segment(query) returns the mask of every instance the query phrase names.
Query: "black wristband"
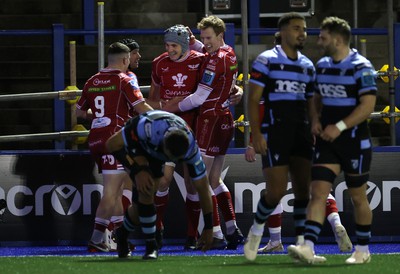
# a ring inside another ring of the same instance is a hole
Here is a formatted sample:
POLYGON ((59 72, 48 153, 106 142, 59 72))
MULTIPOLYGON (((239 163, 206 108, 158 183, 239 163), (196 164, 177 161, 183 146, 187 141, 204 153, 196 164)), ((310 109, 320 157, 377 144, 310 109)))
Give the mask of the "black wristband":
POLYGON ((212 229, 213 227, 213 221, 212 212, 208 213, 203 215, 204 225, 204 229, 212 229))
POLYGON ((131 171, 130 172, 131 176, 135 176, 137 174, 142 171, 145 171, 151 174, 152 174, 150 167, 147 165, 139 165, 136 163, 135 163, 130 167, 131 171))

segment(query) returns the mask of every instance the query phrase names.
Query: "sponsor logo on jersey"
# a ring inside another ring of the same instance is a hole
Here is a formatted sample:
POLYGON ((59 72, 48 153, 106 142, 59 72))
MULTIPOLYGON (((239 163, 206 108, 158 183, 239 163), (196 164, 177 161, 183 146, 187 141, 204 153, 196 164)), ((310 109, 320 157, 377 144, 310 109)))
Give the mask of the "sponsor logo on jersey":
POLYGON ((207 64, 206 68, 214 71, 216 70, 216 66, 214 65, 207 64))
POLYGON ((185 90, 166 90, 164 91, 165 95, 165 98, 162 99, 172 99, 173 97, 180 96, 187 96, 191 94, 191 91, 185 90))
POLYGON ((297 82, 299 81, 282 80, 278 80, 275 82, 276 86, 274 91, 277 92, 284 92, 301 93, 305 93, 306 85, 305 83, 297 82))
POLYGON ((228 130, 232 128, 232 125, 228 124, 221 124, 221 130, 228 130))
POLYGON ((318 88, 320 92, 320 94, 324 97, 333 97, 346 98, 347 96, 346 90, 345 86, 341 85, 327 84, 318 84, 318 88))
POLYGON ((167 68, 161 68, 162 72, 166 72, 169 71, 169 67, 165 67, 167 68))
POLYGON ((104 80, 96 78, 93 80, 93 83, 95 86, 100 85, 107 85, 111 83, 111 80, 104 80))
POLYGON ((207 150, 214 153, 218 153, 219 151, 219 147, 215 146, 211 147, 207 150))
POLYGON ((102 87, 92 87, 88 88, 88 92, 103 92, 116 90, 116 86, 114 85, 110 86, 102 87))
POLYGON ((208 64, 215 65, 217 64, 218 59, 210 59, 208 63, 208 64))
POLYGON ((183 75, 182 73, 178 73, 176 76, 172 76, 172 79, 175 80, 176 84, 175 82, 174 87, 178 87, 179 88, 187 86, 184 83, 185 80, 189 78, 188 77, 187 75, 183 75))
POLYGON ((146 122, 144 126, 144 130, 147 138, 151 139, 152 135, 152 123, 150 122, 146 122))
POLYGON ((232 71, 237 69, 238 65, 236 64, 232 66, 230 66, 230 70, 232 71))

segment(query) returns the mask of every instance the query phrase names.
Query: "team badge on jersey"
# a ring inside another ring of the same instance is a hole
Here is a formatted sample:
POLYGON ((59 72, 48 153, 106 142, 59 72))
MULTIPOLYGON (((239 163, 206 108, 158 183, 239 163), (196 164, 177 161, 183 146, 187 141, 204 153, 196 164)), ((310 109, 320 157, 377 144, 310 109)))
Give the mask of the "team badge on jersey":
POLYGON ((139 85, 137 79, 131 79, 129 82, 130 85, 135 89, 139 89, 139 85))
POLYGON ((189 70, 198 70, 200 64, 194 64, 192 65, 188 65, 189 70))
POLYGON ((209 71, 210 70, 205 70, 203 74, 202 80, 201 81, 202 83, 207 85, 211 85, 215 77, 215 72, 209 71))
POLYGON ((176 75, 172 76, 172 79, 176 81, 176 84, 174 84, 174 87, 179 87, 177 88, 185 87, 184 81, 187 80, 188 76, 186 75, 181 74, 183 73, 179 73, 175 76, 176 75))
POLYGON ((372 86, 376 85, 375 81, 375 77, 372 71, 366 71, 362 73, 361 79, 361 83, 362 87, 372 86))

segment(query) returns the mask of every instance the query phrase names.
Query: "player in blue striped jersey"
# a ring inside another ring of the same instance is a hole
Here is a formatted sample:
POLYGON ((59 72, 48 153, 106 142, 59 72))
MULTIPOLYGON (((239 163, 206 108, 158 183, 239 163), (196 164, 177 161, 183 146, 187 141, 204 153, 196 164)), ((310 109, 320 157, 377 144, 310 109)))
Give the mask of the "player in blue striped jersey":
POLYGON ((293 186, 294 196, 294 215, 296 235, 303 235, 306 215, 306 209, 309 199, 309 184, 311 177, 312 139, 307 110, 307 106, 311 104, 314 88, 315 70, 311 61, 299 51, 303 48, 307 36, 305 18, 297 13, 286 13, 278 20, 278 27, 281 38, 281 44, 260 54, 252 65, 248 106, 253 146, 256 152, 262 154, 262 164, 263 172, 267 182, 265 194, 259 200, 253 224, 249 232, 244 248, 244 255, 250 261, 255 260, 267 218, 274 210, 286 192, 289 175, 293 186), (261 98, 264 98, 265 112, 261 123, 259 119, 259 103, 261 98))
POLYGON ((317 92, 314 99, 315 105, 312 123, 312 131, 317 137, 312 171, 311 198, 307 210, 307 217, 305 233, 305 244, 300 246, 290 246, 288 250, 289 254, 307 263, 314 263, 314 244, 316 243, 322 227, 325 215, 325 201, 338 174, 343 170, 349 194, 353 202, 355 222, 355 230, 357 241, 353 255, 345 261, 349 264, 361 264, 370 262, 370 255, 368 246, 371 235, 372 212, 367 199, 367 184, 369 175, 372 152, 372 146, 367 122, 367 118, 374 109, 377 89, 374 74, 375 70, 369 61, 355 50, 350 48, 351 28, 345 20, 335 17, 326 17, 322 23, 318 43, 324 51, 324 56, 317 64, 317 78, 316 82, 317 92))
POLYGON ((213 241, 212 222, 212 204, 206 168, 202 158, 193 133, 185 121, 174 114, 159 110, 152 110, 130 119, 123 128, 108 139, 107 148, 124 166, 129 171, 131 179, 135 182, 137 194, 133 200, 134 202, 125 215, 123 226, 116 230, 118 257, 128 257, 130 252, 127 241, 129 233, 134 230, 134 226, 140 223, 146 244, 146 249, 143 259, 150 260, 158 258, 158 248, 155 237, 156 227, 156 210, 154 204, 154 195, 160 179, 163 175, 162 168, 165 162, 186 162, 194 186, 198 192, 204 220, 204 228, 199 242, 202 246, 203 251, 209 250, 213 241))

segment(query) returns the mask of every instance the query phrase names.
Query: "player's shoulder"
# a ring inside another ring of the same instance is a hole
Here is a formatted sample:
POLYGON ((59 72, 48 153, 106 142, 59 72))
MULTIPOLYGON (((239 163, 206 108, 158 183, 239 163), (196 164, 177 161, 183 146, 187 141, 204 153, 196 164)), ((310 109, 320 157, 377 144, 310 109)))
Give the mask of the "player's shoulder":
POLYGON ((264 51, 257 55, 256 59, 253 61, 256 63, 260 63, 266 65, 271 62, 271 61, 274 57, 275 59, 278 58, 278 53, 274 47, 273 49, 269 49, 264 51))
POLYGON ((217 58, 222 59, 225 64, 229 65, 236 64, 237 62, 237 58, 235 53, 232 48, 228 45, 221 46, 217 53, 217 58))
POLYGON ((166 52, 163 53, 153 59, 153 63, 155 63, 160 62, 164 60, 168 60, 169 58, 168 53, 166 52))
POLYGON ((196 66, 196 67, 203 63, 205 59, 205 54, 192 50, 191 49, 190 53, 185 60, 184 63, 191 64, 191 66, 196 66))
POLYGON ((365 68, 369 69, 373 69, 373 66, 371 62, 365 57, 358 53, 358 51, 354 49, 352 49, 352 51, 350 61, 356 70, 364 69, 365 68))
POLYGON ((136 74, 132 71, 128 70, 126 73, 129 77, 137 79, 137 78, 136 74))
POLYGON ((97 73, 91 76, 86 80, 86 84, 89 84, 100 75, 100 72, 97 73))
POLYGON ((298 59, 301 65, 302 66, 313 69, 315 69, 314 66, 314 64, 308 57, 301 53, 299 53, 299 59, 298 59))
POLYGON ((136 77, 132 77, 132 75, 127 72, 121 72, 121 71, 117 74, 121 81, 123 81, 130 82, 133 78, 137 78, 136 77))
POLYGON ((236 56, 234 49, 230 46, 226 44, 222 46, 219 49, 219 54, 224 55, 232 56, 236 56))
POLYGON ((317 61, 316 66, 318 67, 322 67, 326 66, 332 62, 332 59, 330 57, 326 56, 325 56, 321 58, 317 61))
POLYGON ((190 55, 188 55, 192 58, 204 58, 205 56, 205 54, 204 53, 193 50, 190 50, 190 55))

